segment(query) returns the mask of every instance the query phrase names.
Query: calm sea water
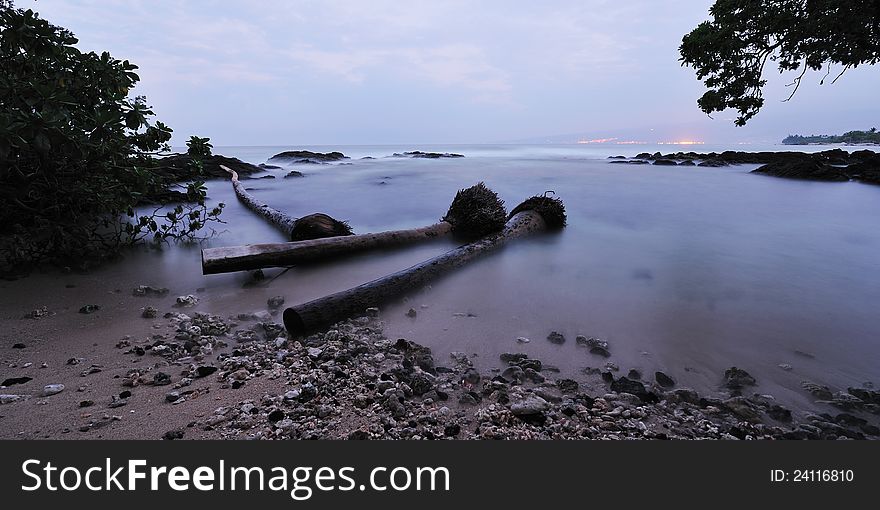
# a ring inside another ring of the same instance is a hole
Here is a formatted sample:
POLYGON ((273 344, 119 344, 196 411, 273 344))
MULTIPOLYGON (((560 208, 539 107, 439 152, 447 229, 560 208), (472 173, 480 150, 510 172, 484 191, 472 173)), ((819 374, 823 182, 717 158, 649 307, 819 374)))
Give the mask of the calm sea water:
MULTIPOLYGON (((756 164, 721 168, 608 165, 607 156, 647 151, 796 150, 791 147, 477 145, 444 146, 217 147, 215 152, 258 164, 284 149, 339 150, 352 157, 343 164, 290 166, 266 173, 278 178, 247 181, 254 195, 295 216, 321 211, 349 222, 357 233, 429 225, 444 214, 456 190, 483 180, 512 207, 529 196, 552 190, 565 201, 570 225, 560 233, 524 239, 382 309, 390 336, 405 337, 432 347, 441 363, 452 350, 475 354, 478 365, 497 367, 499 352, 525 352, 576 376, 584 367, 600 367, 606 362, 575 346, 575 334, 608 339, 613 361, 625 370, 666 371, 683 385, 710 392, 718 389, 724 369, 735 364, 757 376, 759 388, 794 406, 806 406, 811 399, 799 386, 806 379, 838 389, 880 379, 880 228, 880 187, 851 183, 800 182, 748 174, 756 164), (463 153, 466 158, 431 160, 387 158, 391 153, 414 149, 463 153), (545 337, 555 329, 569 340, 562 346, 550 344, 545 337), (305 173, 305 179, 281 178, 292 167, 305 173), (419 311, 415 319, 404 316, 409 307, 419 311), (520 335, 532 342, 518 345, 520 335)), ((180 247, 130 255, 124 262, 102 269, 110 279, 169 286, 179 294, 206 287, 202 309, 220 314, 264 309, 266 297, 282 294, 290 305, 347 288, 406 267, 453 247, 450 240, 389 253, 365 255, 330 265, 298 268, 285 272, 267 287, 242 288, 246 274, 202 276, 198 249, 180 247)), ((224 229, 208 245, 217 246, 283 240, 282 236, 237 203, 227 181, 209 182, 210 198, 227 204, 224 229)), ((811 152, 829 147, 802 147, 811 152)))

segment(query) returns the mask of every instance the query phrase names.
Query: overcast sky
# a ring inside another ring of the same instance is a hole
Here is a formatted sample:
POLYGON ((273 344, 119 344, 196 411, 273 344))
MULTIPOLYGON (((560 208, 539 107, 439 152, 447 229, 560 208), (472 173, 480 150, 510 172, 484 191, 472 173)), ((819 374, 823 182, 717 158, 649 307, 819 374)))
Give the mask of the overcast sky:
POLYGON ((159 118, 175 130, 174 144, 180 144, 191 134, 211 137, 215 145, 377 144, 388 143, 478 143, 536 139, 568 134, 650 141, 699 138, 708 142, 777 141, 788 133, 824 133, 867 128, 880 124, 880 67, 853 69, 834 85, 819 85, 821 74, 808 75, 794 100, 784 104, 789 78, 771 73, 765 109, 745 128, 732 127, 733 113, 709 119, 697 109, 695 101, 704 91, 691 69, 679 67, 677 48, 683 35, 708 17, 709 0, 458 1, 402 1, 364 0, 316 1, 16 0, 16 6, 33 8, 51 22, 69 28, 79 37, 81 49, 111 52, 112 56, 139 64, 142 81, 134 92, 147 95, 159 118))

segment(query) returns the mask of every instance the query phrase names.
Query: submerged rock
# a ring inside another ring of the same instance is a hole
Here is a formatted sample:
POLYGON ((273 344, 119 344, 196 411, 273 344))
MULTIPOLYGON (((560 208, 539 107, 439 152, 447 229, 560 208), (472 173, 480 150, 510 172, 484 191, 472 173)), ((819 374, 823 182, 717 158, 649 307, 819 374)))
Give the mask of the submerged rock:
POLYGON ((765 165, 753 171, 754 173, 778 177, 810 180, 843 182, 851 179, 842 169, 811 159, 795 159, 797 160, 782 161, 765 165))
POLYGON ((731 367, 724 372, 724 386, 730 389, 738 390, 746 386, 753 386, 757 384, 756 380, 747 371, 735 367, 731 367))
POLYGON ((296 150, 292 151, 285 151, 272 156, 268 161, 285 161, 297 163, 321 163, 339 161, 349 158, 342 153, 337 151, 325 153, 315 152, 304 150, 296 150))

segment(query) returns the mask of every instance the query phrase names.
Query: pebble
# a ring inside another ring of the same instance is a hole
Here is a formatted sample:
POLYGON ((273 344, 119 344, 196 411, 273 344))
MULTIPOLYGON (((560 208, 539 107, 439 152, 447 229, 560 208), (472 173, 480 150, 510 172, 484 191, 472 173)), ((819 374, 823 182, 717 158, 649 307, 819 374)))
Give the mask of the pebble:
POLYGON ((158 315, 158 309, 152 306, 148 306, 144 308, 143 309, 142 314, 142 318, 153 319, 151 318, 156 318, 158 315))
POLYGON ((14 343, 12 346, 13 349, 25 349, 26 347, 27 346, 23 343, 14 343))
POLYGON ((45 397, 54 395, 62 392, 66 387, 62 384, 50 384, 45 386, 44 386, 42 391, 41 396, 45 397))
POLYGON ((100 310, 102 306, 91 304, 90 304, 82 306, 79 310, 79 313, 84 314, 91 314, 100 310))
POLYGON ((410 308, 406 313, 406 316, 411 318, 415 318, 417 316, 417 312, 414 308, 410 308))
POLYGON ((197 296, 190 294, 191 295, 177 296, 175 306, 178 307, 191 307, 197 305, 200 299, 197 296))
POLYGON ((794 370, 793 369, 792 365, 786 363, 782 363, 777 366, 783 370, 788 371, 794 370))
POLYGON ((281 307, 285 302, 285 296, 275 296, 267 299, 267 304, 270 309, 276 309, 281 307))
POLYGON ((521 337, 517 337, 516 341, 519 343, 530 343, 530 339, 529 338, 520 336, 521 337))

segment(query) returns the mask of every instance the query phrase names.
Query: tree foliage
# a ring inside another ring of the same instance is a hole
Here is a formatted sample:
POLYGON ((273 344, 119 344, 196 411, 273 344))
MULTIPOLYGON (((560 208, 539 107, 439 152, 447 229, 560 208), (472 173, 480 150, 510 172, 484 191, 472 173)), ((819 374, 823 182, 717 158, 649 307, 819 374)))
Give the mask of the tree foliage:
POLYGON ((792 71, 797 73, 791 85, 793 96, 807 70, 825 70, 825 79, 834 71, 835 80, 848 70, 864 64, 874 64, 880 61, 880 0, 717 0, 710 9, 711 20, 702 23, 683 38, 680 50, 682 64, 693 67, 708 89, 698 101, 699 107, 708 114, 734 108, 740 113, 735 123, 741 127, 758 112, 764 103, 762 89, 766 82, 762 74, 768 61, 776 64, 780 72, 792 71))
MULTIPOLYGON (((216 220, 221 210, 206 208, 204 182, 193 182, 183 186, 189 204, 168 210, 160 207, 144 214, 137 207, 168 191, 169 183, 154 170, 157 164, 152 155, 168 150, 171 128, 152 118, 154 114, 143 96, 129 97, 129 93, 139 80, 134 63, 111 57, 109 53, 82 52, 75 47, 77 40, 69 30, 52 25, 31 10, 21 10, 0 2, 0 188, 0 266, 52 258, 78 258, 116 251, 121 246, 148 238, 156 240, 190 238, 209 221, 216 220)), ((195 162, 194 175, 198 174, 200 159, 211 154, 208 139, 193 137, 188 146, 195 162)))

